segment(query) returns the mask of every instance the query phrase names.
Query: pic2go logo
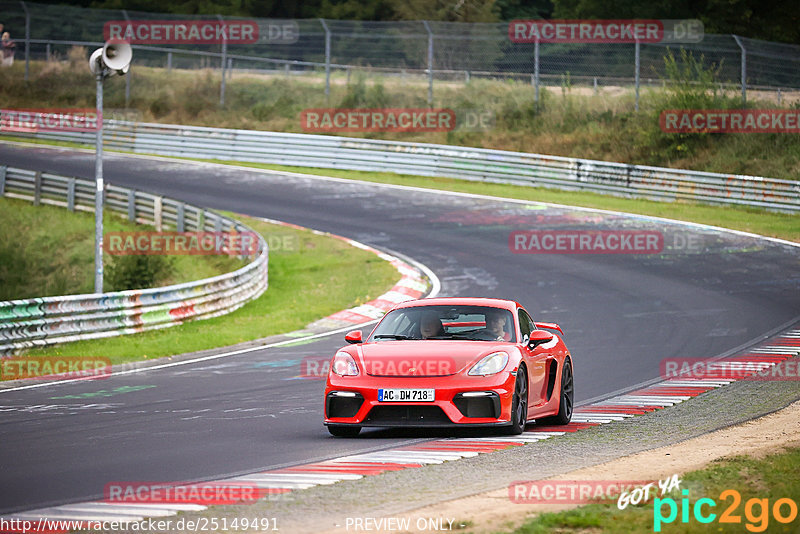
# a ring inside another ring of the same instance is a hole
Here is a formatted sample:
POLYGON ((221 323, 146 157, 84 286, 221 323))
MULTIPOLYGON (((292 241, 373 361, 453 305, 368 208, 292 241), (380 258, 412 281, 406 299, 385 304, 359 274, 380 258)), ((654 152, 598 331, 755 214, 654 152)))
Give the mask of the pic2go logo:
MULTIPOLYGON (((663 524, 670 524, 676 521, 680 509, 681 523, 686 524, 690 523, 690 511, 697 522, 705 524, 712 523, 717 519, 717 515, 711 511, 717 506, 717 502, 710 498, 702 498, 697 500, 693 506, 688 501, 689 490, 684 488, 680 506, 671 498, 656 498, 653 503, 653 526, 654 532, 661 532, 663 524)), ((785 524, 791 523, 797 518, 798 512, 797 502, 789 498, 782 498, 775 500, 770 509, 770 500, 766 498, 751 498, 744 504, 744 513, 746 521, 745 528, 751 532, 762 532, 768 529, 770 514, 780 523, 785 524)), ((718 522, 723 523, 742 524, 742 517, 736 513, 738 508, 742 501, 741 494, 736 490, 729 489, 721 492, 719 496, 720 501, 732 500, 730 504, 719 517, 718 522)))

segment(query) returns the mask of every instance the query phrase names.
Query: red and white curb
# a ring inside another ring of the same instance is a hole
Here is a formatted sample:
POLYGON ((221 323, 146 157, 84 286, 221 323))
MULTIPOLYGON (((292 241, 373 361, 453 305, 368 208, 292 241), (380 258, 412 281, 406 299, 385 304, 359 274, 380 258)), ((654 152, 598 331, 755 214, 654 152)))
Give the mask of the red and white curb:
MULTIPOLYGON (((416 267, 397 257, 381 251, 360 242, 341 236, 311 229, 313 233, 326 236, 343 241, 352 246, 372 253, 391 264, 401 275, 401 279, 387 292, 364 304, 348 309, 337 312, 329 316, 314 322, 309 327, 333 328, 351 325, 356 326, 375 321, 396 305, 406 301, 418 299, 425 295, 430 285, 429 297, 436 296, 440 288, 438 278, 431 272, 421 265, 416 267)), ((298 229, 310 230, 300 226, 271 219, 259 218, 265 222, 298 229)))
POLYGON ((342 238, 353 246, 372 252, 382 259, 388 262, 401 274, 402 278, 387 292, 373 300, 362 305, 335 313, 321 321, 341 321, 355 325, 379 319, 388 311, 398 304, 407 301, 421 298, 428 288, 428 283, 420 271, 398 258, 355 241, 342 238))
MULTIPOLYGON (((334 459, 204 483, 211 485, 245 485, 258 487, 262 495, 279 495, 298 490, 376 475, 386 472, 415 468, 457 460, 512 447, 522 446, 565 434, 633 417, 674 405, 735 381, 735 379, 709 379, 671 378, 625 394, 619 395, 575 409, 571 422, 564 426, 535 426, 518 436, 477 437, 440 439, 397 448, 351 455, 334 459)), ((32 510, 0 518, 7 520, 18 519, 35 521, 42 518, 68 520, 97 521, 139 521, 146 518, 172 516, 182 512, 193 512, 205 510, 207 506, 196 504, 109 503, 97 501, 32 510)), ((778 335, 747 351, 716 361, 723 366, 727 363, 740 369, 743 363, 751 369, 762 370, 770 368, 800 354, 800 329, 794 329, 778 335)))

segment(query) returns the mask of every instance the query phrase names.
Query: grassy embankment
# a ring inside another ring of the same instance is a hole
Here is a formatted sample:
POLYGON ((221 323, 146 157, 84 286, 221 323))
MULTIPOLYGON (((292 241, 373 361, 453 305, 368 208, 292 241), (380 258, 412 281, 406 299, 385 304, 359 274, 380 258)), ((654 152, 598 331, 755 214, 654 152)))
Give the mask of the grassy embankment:
MULTIPOLYGON (((492 128, 479 132, 460 131, 428 133, 347 133, 351 136, 461 145, 710 171, 796 179, 800 178, 800 136, 789 134, 666 134, 660 130, 658 118, 662 109, 737 108, 741 106, 739 93, 716 91, 713 67, 701 65, 697 58, 687 57, 671 61, 664 87, 642 87, 639 113, 633 110, 634 95, 630 88, 603 88, 596 94, 585 88, 572 87, 566 80, 561 87, 543 88, 539 105, 529 82, 473 79, 470 83, 437 82, 434 89, 435 108, 489 110, 497 118, 492 128)), ((129 108, 142 121, 301 133, 300 112, 306 108, 334 108, 427 107, 427 89, 424 81, 354 74, 348 84, 343 75, 334 75, 329 101, 324 98, 324 74, 293 76, 235 73, 226 86, 226 105, 219 107, 220 76, 216 70, 172 70, 133 65, 129 108)), ((86 65, 86 50, 76 50, 64 62, 31 62, 30 82, 24 82, 21 63, 0 71, 0 91, 4 96, 4 107, 95 107, 95 86, 86 65)), ((106 114, 125 106, 125 84, 123 78, 111 78, 105 85, 106 114)), ((779 107, 774 100, 751 92, 748 108, 779 107)), ((783 107, 798 107, 799 94, 785 93, 783 107)))
MULTIPOLYGON (((335 312, 373 299, 391 287, 399 276, 394 268, 373 254, 353 247, 340 240, 307 231, 271 224, 244 216, 234 215, 273 242, 269 262, 269 289, 262 296, 230 314, 206 320, 191 322, 168 329, 98 340, 90 340, 30 351, 29 355, 101 355, 111 357, 113 363, 142 359, 148 359, 227 345, 299 329, 310 322, 335 312), (351 276, 356 271, 361 274, 357 279, 351 276)), ((84 292, 91 292, 93 285, 93 216, 48 206, 34 207, 23 201, 0 198, 0 222, 3 228, 15 230, 0 233, 0 286, 4 293, 2 299, 84 292)), ((240 260, 211 256, 172 256, 174 270, 169 277, 159 280, 155 285, 193 280, 230 271, 241 265, 240 260)), ((134 227, 119 217, 106 214, 106 231, 142 230, 142 226, 134 227)))
MULTIPOLYGON (((0 260, 0 300, 7 300, 94 292, 94 215, 84 212, 71 213, 64 208, 46 205, 35 207, 29 201, 0 197, 0 260)), ((151 287, 175 284, 214 276, 240 268, 245 262, 225 256, 171 256, 160 263, 151 287)), ((133 224, 122 218, 106 212, 104 216, 104 232, 127 232, 153 230, 147 226, 133 224)), ((121 256, 113 257, 106 254, 104 258, 106 292, 130 288, 115 286, 114 268, 124 261, 121 256)))

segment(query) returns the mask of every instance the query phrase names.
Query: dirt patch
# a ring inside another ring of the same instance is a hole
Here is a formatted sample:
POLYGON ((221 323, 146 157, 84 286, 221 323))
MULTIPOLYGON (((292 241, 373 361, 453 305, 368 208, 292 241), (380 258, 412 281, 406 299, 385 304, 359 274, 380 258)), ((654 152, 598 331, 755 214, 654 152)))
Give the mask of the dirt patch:
MULTIPOLYGON (((784 409, 739 425, 720 430, 675 444, 643 452, 587 468, 576 470, 551 479, 556 480, 651 480, 662 479, 702 468, 712 461, 720 458, 743 455, 759 458, 792 446, 800 446, 800 400, 784 409)), ((401 530, 405 532, 431 532, 425 528, 429 521, 444 520, 443 528, 458 529, 460 524, 466 524, 470 533, 485 533, 516 528, 529 516, 537 513, 565 510, 576 505, 510 504, 508 489, 502 489, 424 507, 408 513, 384 519, 393 521, 384 525, 409 524, 410 528, 401 530), (451 525, 446 520, 455 520, 451 525)), ((370 532, 397 532, 397 528, 384 530, 376 528, 370 532)), ((349 530, 341 528, 329 532, 334 533, 353 531, 352 526, 349 530)))

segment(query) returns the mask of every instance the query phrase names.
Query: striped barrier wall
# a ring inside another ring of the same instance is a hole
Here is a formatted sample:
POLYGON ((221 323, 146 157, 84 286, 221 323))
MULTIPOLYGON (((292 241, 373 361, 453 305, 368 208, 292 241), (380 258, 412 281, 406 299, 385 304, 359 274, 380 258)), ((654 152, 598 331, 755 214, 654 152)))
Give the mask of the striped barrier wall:
MULTIPOLYGON (((260 235, 258 249, 253 260, 238 270, 211 278, 159 288, 91 294, 44 297, 0 302, 0 355, 10 354, 21 349, 80 340, 129 334, 174 326, 188 320, 208 318, 229 313, 261 295, 268 288, 268 246, 260 235)), ((135 222, 154 225, 159 230, 226 232, 253 232, 250 228, 230 218, 175 200, 107 184, 105 207, 135 222)), ((94 212, 94 181, 4 166, 0 166, 0 196, 29 200, 36 204, 48 204, 77 210, 94 212)))

